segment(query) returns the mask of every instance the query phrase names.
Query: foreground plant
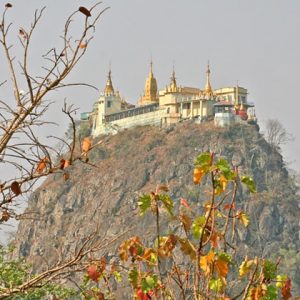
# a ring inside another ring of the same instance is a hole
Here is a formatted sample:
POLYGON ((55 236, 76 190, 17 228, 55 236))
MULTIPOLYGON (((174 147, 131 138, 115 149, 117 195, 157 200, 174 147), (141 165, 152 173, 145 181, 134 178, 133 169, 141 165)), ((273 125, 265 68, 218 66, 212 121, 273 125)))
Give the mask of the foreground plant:
MULTIPOLYGON (((242 204, 237 201, 237 192, 240 184, 246 185, 250 193, 256 193, 256 187, 253 179, 247 176, 240 176, 237 168, 232 169, 224 158, 215 158, 214 153, 203 153, 196 158, 193 179, 194 183, 203 189, 210 187, 206 193, 209 200, 203 203, 202 208, 195 208, 197 203, 189 203, 187 199, 182 199, 177 203, 168 195, 169 188, 165 185, 158 185, 155 191, 140 197, 138 203, 141 215, 148 213, 153 214, 156 227, 156 235, 153 243, 144 240, 137 236, 132 237, 121 244, 118 251, 122 267, 127 270, 126 276, 131 286, 134 299, 224 299, 261 299, 268 300, 281 298, 285 300, 291 299, 291 280, 285 275, 278 275, 279 259, 276 263, 257 257, 240 259, 235 247, 236 237, 236 230, 238 226, 247 227, 250 221, 246 212, 241 209, 242 204), (168 214, 168 221, 177 224, 176 231, 166 234, 166 229, 162 230, 161 224, 168 214)), ((100 273, 97 282, 102 279, 100 273)))

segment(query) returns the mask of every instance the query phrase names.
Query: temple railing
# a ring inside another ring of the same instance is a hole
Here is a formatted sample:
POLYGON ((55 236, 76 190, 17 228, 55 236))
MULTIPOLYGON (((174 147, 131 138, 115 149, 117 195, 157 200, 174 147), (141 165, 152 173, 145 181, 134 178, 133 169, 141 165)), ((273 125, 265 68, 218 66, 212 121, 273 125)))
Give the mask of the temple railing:
POLYGON ((158 109, 159 105, 158 103, 155 103, 151 104, 134 108, 123 111, 116 113, 110 114, 105 116, 105 122, 110 122, 122 119, 139 115, 147 113, 152 112, 158 109))

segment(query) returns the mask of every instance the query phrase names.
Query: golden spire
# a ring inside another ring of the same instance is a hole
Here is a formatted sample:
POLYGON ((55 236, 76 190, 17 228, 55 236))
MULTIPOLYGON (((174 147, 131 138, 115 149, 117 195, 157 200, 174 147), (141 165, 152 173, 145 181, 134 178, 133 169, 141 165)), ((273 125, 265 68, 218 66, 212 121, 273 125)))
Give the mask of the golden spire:
POLYGON ((207 65, 206 78, 206 84, 204 90, 204 95, 210 97, 214 96, 213 95, 213 92, 210 81, 210 72, 211 74, 210 68, 209 61, 207 65))
POLYGON ((144 96, 139 100, 139 104, 142 105, 153 103, 158 101, 157 92, 157 83, 153 73, 152 67, 153 69, 153 63, 151 59, 150 64, 150 69, 149 74, 147 78, 145 83, 144 96))
POLYGON ((114 94, 114 90, 111 78, 111 69, 110 67, 108 74, 106 85, 104 90, 104 94, 107 95, 114 94))
POLYGON ((172 75, 170 79, 171 79, 170 86, 170 91, 173 92, 177 92, 177 85, 174 66, 173 64, 173 70, 172 75))
POLYGON ((153 69, 152 71, 153 67, 153 63, 151 58, 150 64, 150 68, 149 77, 153 77, 153 69))

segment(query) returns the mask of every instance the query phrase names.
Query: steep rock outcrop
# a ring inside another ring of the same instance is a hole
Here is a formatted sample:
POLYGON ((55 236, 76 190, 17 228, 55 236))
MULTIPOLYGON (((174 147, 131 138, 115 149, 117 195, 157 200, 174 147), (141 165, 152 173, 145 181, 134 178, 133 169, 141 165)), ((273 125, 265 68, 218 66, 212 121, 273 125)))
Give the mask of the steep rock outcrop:
MULTIPOLYGON (((210 150, 226 158, 234 165, 239 166, 240 172, 253 176, 259 192, 251 197, 246 189, 240 188, 238 192, 238 200, 250 214, 251 224, 247 230, 242 228, 238 230, 239 247, 243 254, 257 254, 272 258, 284 255, 283 267, 299 263, 293 254, 300 249, 300 237, 299 226, 300 212, 296 186, 290 178, 280 154, 269 145, 253 125, 239 125, 225 129, 215 128, 209 123, 198 125, 191 122, 185 122, 167 129, 162 129, 155 127, 142 127, 123 131, 114 136, 102 137, 105 141, 89 154, 91 164, 76 163, 69 168, 70 179, 65 182, 60 174, 50 176, 39 189, 34 192, 30 198, 27 211, 35 213, 36 218, 21 220, 15 241, 16 252, 32 263, 36 271, 45 268, 45 259, 51 264, 56 262, 59 255, 68 256, 80 241, 99 228, 99 239, 107 239, 117 236, 124 231, 134 229, 126 235, 139 235, 146 238, 153 231, 154 225, 151 214, 141 218, 138 213, 137 202, 138 196, 143 192, 147 193, 154 189, 157 183, 169 183, 172 197, 176 199, 183 197, 200 205, 205 196, 203 191, 192 184, 193 159, 201 152, 210 150)), ((113 256, 123 237, 106 251, 107 255, 113 256)), ((291 276, 300 284, 300 268, 293 268, 291 276)), ((165 223, 165 231, 171 225, 165 223)))

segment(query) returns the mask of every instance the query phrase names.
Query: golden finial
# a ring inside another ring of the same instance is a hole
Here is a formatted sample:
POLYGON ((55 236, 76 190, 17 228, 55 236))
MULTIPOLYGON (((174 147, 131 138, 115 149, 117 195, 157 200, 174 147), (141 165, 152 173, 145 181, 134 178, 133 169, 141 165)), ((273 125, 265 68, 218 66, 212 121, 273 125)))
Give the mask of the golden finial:
POLYGON ((156 102, 158 101, 157 94, 157 83, 152 70, 153 63, 151 57, 150 66, 150 71, 145 83, 144 95, 140 98, 139 103, 141 105, 149 104, 150 103, 156 102))
POLYGON ((107 80, 104 92, 106 94, 113 94, 114 92, 114 90, 111 77, 111 65, 109 68, 108 77, 107 75, 107 80))
POLYGON ((210 70, 210 65, 208 60, 206 75, 206 83, 204 91, 205 96, 211 97, 213 96, 213 92, 210 81, 210 75, 211 71, 210 70))
POLYGON ((153 76, 153 62, 151 57, 150 64, 150 70, 149 74, 152 78, 153 76))
POLYGON ((173 64, 173 68, 172 75, 170 79, 171 79, 170 87, 170 91, 173 92, 177 92, 177 85, 175 71, 174 62, 173 64))

